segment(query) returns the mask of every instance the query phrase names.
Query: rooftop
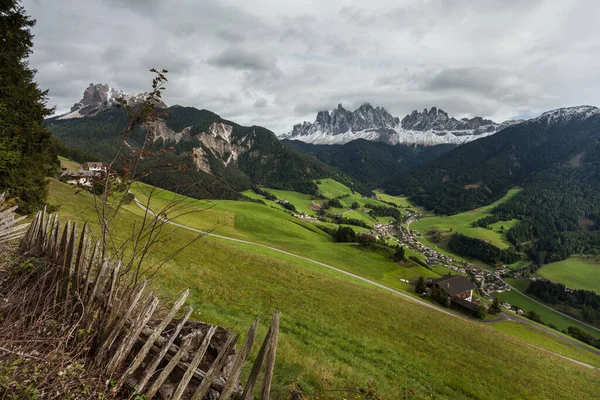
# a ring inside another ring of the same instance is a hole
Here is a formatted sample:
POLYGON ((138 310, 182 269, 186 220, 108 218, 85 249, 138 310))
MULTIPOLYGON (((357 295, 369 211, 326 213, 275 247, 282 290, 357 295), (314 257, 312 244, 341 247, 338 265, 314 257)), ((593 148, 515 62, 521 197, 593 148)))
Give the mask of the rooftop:
POLYGON ((446 276, 432 281, 433 284, 436 284, 445 291, 447 292, 450 297, 456 296, 457 294, 462 293, 466 291, 475 289, 475 285, 465 277, 459 275, 457 276, 446 276))

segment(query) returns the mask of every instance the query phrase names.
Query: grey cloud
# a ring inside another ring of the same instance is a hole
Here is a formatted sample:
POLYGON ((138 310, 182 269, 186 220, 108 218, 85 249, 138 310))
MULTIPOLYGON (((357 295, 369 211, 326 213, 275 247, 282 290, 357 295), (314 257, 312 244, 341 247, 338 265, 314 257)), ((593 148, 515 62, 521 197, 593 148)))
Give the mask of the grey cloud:
POLYGON ((443 70, 434 76, 430 81, 425 83, 426 89, 441 90, 464 90, 480 92, 489 92, 493 91, 498 83, 500 76, 505 73, 498 69, 494 69, 471 67, 465 68, 452 68, 443 70))
POLYGON ((385 107, 395 116, 435 105, 457 116, 479 115, 497 120, 535 114, 550 108, 581 103, 600 104, 600 55, 596 38, 600 35, 600 27, 594 23, 600 10, 600 3, 590 0, 576 2, 499 0, 472 2, 465 0, 429 0, 425 2, 395 2, 376 0, 343 8, 347 2, 340 0, 321 2, 317 8, 308 1, 270 2, 266 8, 261 0, 169 0, 78 0, 23 0, 23 7, 37 20, 31 66, 38 70, 36 80, 42 88, 50 88, 50 103, 63 111, 79 100, 89 82, 102 82, 132 92, 149 90, 151 80, 150 67, 169 68, 165 102, 206 108, 238 123, 262 125, 280 134, 303 119, 314 120, 316 111, 334 108, 339 102, 352 109, 366 101, 385 107))
POLYGON ((208 59, 207 62, 211 65, 224 68, 231 68, 239 70, 260 71, 270 71, 276 69, 276 59, 271 55, 262 51, 250 50, 240 47, 234 47, 224 50, 219 54, 208 59))
POLYGON ((217 37, 218 37, 228 42, 233 42, 235 43, 244 41, 244 37, 241 35, 237 33, 232 30, 226 29, 222 29, 217 32, 217 37))
POLYGON ((253 105, 256 108, 263 108, 267 106, 267 100, 263 98, 260 98, 256 100, 253 105))

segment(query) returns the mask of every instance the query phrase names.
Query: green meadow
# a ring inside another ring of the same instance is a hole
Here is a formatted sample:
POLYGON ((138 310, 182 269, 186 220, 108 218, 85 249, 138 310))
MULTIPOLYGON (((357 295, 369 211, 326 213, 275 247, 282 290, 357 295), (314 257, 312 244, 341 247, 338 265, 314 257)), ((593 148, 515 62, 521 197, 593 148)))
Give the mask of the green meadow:
MULTIPOLYGON (((595 337, 600 338, 600 331, 591 328, 577 321, 573 320, 537 303, 530 298, 516 291, 513 290, 508 292, 496 293, 494 296, 498 297, 501 301, 506 301, 515 306, 522 309, 525 314, 530 311, 534 311, 539 315, 545 324, 551 324, 555 326, 561 331, 566 329, 570 326, 575 326, 587 332, 595 337)), ((518 280, 507 278, 506 282, 520 290, 525 286, 518 280)))
MULTIPOLYGON (((316 260, 389 285, 397 289, 406 289, 408 285, 399 279, 415 279, 420 276, 433 277, 438 276, 424 267, 411 263, 409 268, 393 261, 389 253, 370 251, 352 243, 334 243, 330 237, 313 223, 302 221, 283 211, 255 203, 221 200, 204 201, 176 196, 171 192, 157 189, 152 196, 151 209, 160 210, 175 198, 181 199, 183 205, 188 209, 197 208, 201 212, 189 213, 175 218, 176 222, 201 230, 212 230, 217 234, 271 246, 316 260)), ((131 190, 143 201, 150 191, 148 186, 140 184, 131 190)))
POLYGON ((417 206, 410 201, 407 197, 395 196, 390 195, 380 190, 374 190, 374 193, 383 201, 395 204, 398 206, 412 211, 418 213, 426 214, 426 210, 421 207, 417 206))
POLYGON ((520 221, 516 220, 499 222, 491 225, 492 229, 488 229, 479 227, 475 228, 471 226, 472 222, 476 221, 486 216, 491 215, 491 210, 498 205, 510 199, 520 192, 520 189, 511 189, 503 198, 490 205, 466 212, 450 216, 442 216, 426 217, 412 224, 410 228, 419 232, 425 236, 430 240, 435 236, 439 235, 436 245, 442 247, 447 247, 447 242, 453 233, 460 233, 467 236, 479 238, 488 242, 500 248, 507 248, 511 246, 507 239, 505 234, 498 231, 502 226, 506 232, 520 221))
POLYGON ((62 156, 58 156, 58 158, 60 162, 61 168, 65 168, 68 170, 66 171, 74 172, 78 172, 81 166, 82 165, 78 163, 62 156))
MULTIPOLYGON (((533 399, 594 398, 600 389, 600 372, 580 366, 534 348, 515 337, 500 333, 488 326, 443 314, 310 262, 260 247, 205 236, 166 264, 152 282, 157 291, 168 299, 174 299, 185 288, 190 288, 191 294, 188 303, 195 308, 194 318, 244 332, 256 316, 261 319, 259 337, 264 337, 273 309, 281 311, 282 315, 273 390, 273 398, 287 398, 291 387, 300 385, 309 399, 365 398, 359 390, 371 382, 382 399, 402 399, 402 388, 408 388, 415 392, 415 398, 454 399, 533 399)), ((236 220, 236 213, 262 214, 245 202, 235 206, 229 203, 196 201, 185 207, 211 208, 194 215, 193 223, 208 226, 227 221, 233 226, 220 226, 231 234, 256 239, 271 240, 265 225, 256 225, 257 233, 253 233, 254 219, 236 220), (218 215, 227 207, 230 220, 218 215), (201 222, 202 216, 208 219, 206 225, 201 222)), ((58 206, 62 220, 70 219, 79 223, 96 220, 92 195, 52 180, 50 190, 50 203, 58 206)), ((288 228, 292 237, 281 242, 292 242, 307 235, 317 242, 320 234, 307 226, 288 221, 284 212, 260 205, 264 218, 279 216, 280 232, 288 228)), ((164 229, 168 240, 153 253, 153 259, 160 259, 194 238, 195 234, 187 230, 169 226, 164 229)), ((124 207, 115 227, 116 240, 124 240, 133 225, 140 222, 143 211, 132 203, 124 207)), ((394 271, 380 272, 384 281, 394 271)), ((583 362, 597 364, 600 359, 593 358, 583 362)), ((255 347, 251 354, 251 360, 259 350, 255 347)), ((244 377, 249 373, 249 363, 244 370, 244 377)), ((366 274, 371 268, 363 267, 366 274)))
MULTIPOLYGON (((565 340, 557 340, 556 336, 540 330, 528 325, 510 321, 503 321, 501 322, 495 322, 489 325, 491 327, 496 330, 521 339, 533 345, 549 350, 553 352, 594 366, 600 369, 599 358, 586 349, 573 346, 565 340)), ((555 333, 561 337, 564 337, 563 333, 557 332, 555 333)))
POLYGON ((545 265, 537 272, 542 276, 557 283, 561 283, 570 288, 589 290, 600 294, 600 259, 594 257, 576 256, 572 256, 565 260, 545 265))
MULTIPOLYGON (((389 207, 389 205, 375 199, 365 198, 358 192, 354 192, 346 186, 332 179, 324 179, 315 181, 319 189, 319 194, 325 198, 318 198, 318 197, 296 192, 266 188, 262 189, 274 195, 279 199, 285 200, 294 205, 298 212, 303 213, 314 217, 318 215, 317 209, 328 199, 338 198, 343 207, 339 208, 332 207, 328 209, 328 213, 335 214, 340 214, 344 217, 350 219, 356 219, 365 223, 371 227, 377 223, 393 222, 393 217, 372 217, 368 212, 369 207, 374 205, 377 206, 389 207), (357 209, 350 209, 355 202, 361 206, 357 209)), ((269 200, 251 190, 248 190, 241 193, 249 198, 262 200, 266 205, 277 209, 286 210, 275 201, 269 200)), ((362 232, 367 229, 354 226, 350 226, 358 232, 362 232)))

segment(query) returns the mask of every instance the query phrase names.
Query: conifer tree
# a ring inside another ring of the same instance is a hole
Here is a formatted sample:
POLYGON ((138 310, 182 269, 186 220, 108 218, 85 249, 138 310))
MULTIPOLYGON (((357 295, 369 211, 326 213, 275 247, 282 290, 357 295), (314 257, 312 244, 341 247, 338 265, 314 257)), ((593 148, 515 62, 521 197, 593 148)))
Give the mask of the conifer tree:
POLYGON ((50 134, 43 126, 43 119, 53 111, 45 106, 47 91, 40 90, 34 80, 35 70, 29 67, 28 58, 31 53, 33 35, 30 31, 36 22, 26 14, 24 9, 17 0, 0 0, 0 192, 8 192, 9 197, 17 198, 22 211, 29 212, 41 207, 45 202, 47 194, 47 185, 46 178, 56 166, 56 159, 50 138, 50 134))

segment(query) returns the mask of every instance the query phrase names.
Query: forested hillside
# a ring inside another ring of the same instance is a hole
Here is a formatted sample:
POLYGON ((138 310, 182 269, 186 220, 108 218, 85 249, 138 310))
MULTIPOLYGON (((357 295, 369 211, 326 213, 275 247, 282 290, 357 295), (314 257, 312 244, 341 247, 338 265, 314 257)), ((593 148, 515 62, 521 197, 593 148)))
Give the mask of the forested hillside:
POLYGON ((341 145, 317 145, 306 143, 296 140, 286 140, 282 141, 285 145, 298 151, 313 155, 323 162, 340 170, 360 182, 372 188, 376 187, 385 180, 413 167, 436 158, 440 155, 455 148, 455 144, 445 144, 434 146, 403 145, 399 144, 394 146, 381 142, 376 142, 360 139, 341 145))
MULTIPOLYGON (((316 187, 312 180, 327 177, 334 177, 350 185, 355 184, 338 171, 308 155, 301 154, 282 145, 271 131, 258 126, 245 127, 221 118, 215 113, 190 107, 173 106, 166 109, 152 144, 152 152, 159 157, 147 157, 142 164, 144 182, 200 198, 236 199, 241 197, 239 192, 248 189, 254 184, 274 188, 316 194, 316 187), (232 129, 220 134, 219 129, 232 129)), ((127 120, 123 109, 111 107, 93 116, 74 119, 53 118, 46 121, 46 125, 65 145, 78 151, 84 151, 106 160, 112 157, 122 138, 121 134, 127 125, 127 120)), ((137 127, 127 139, 127 145, 139 150, 144 140, 144 131, 137 127)))
POLYGON ((476 208, 497 200, 511 187, 522 186, 523 192, 493 210, 494 216, 478 222, 478 226, 486 226, 496 221, 518 219, 522 221, 508 232, 508 237, 518 249, 526 251, 532 259, 541 263, 563 259, 574 253, 589 252, 600 247, 600 111, 593 106, 551 111, 535 119, 507 128, 495 135, 466 144, 421 167, 409 170, 386 183, 390 193, 407 195, 415 202, 440 214, 451 214, 476 208))

